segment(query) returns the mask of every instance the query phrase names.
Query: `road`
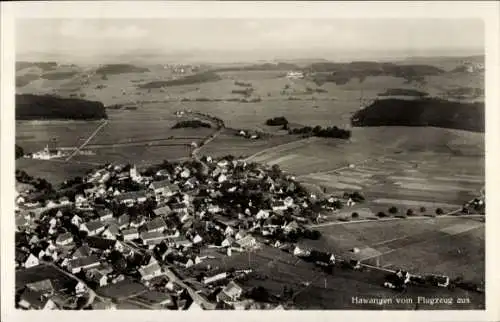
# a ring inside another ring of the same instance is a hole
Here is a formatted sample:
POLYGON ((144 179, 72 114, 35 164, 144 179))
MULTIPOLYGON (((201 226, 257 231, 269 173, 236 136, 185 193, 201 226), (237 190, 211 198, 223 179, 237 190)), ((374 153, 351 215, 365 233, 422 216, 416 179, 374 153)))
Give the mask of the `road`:
POLYGON ((70 154, 66 160, 67 161, 68 161, 77 153, 89 143, 99 132, 102 128, 108 124, 108 120, 104 120, 102 124, 100 124, 94 132, 88 137, 86 141, 82 143, 82 145, 76 149, 70 154))

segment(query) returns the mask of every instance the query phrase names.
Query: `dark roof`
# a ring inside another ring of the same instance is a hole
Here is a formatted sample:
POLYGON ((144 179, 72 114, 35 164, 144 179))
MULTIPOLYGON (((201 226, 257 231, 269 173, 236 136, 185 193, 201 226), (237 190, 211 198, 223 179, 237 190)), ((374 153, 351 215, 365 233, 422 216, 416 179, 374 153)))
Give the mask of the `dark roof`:
POLYGON ((171 183, 170 180, 166 179, 167 180, 156 181, 151 184, 151 185, 153 189, 166 188, 164 187, 170 188, 171 183))
POLYGON ((126 229, 122 231, 122 235, 124 236, 130 234, 136 234, 138 233, 138 229, 136 228, 129 228, 131 229, 126 229))
POLYGON ((56 241, 60 241, 59 242, 67 240, 71 238, 73 238, 73 236, 70 232, 66 232, 66 233, 61 234, 57 237, 56 241))
POLYGON ((27 284, 26 283, 26 287, 34 291, 45 293, 54 291, 54 288, 50 279, 45 279, 39 281, 27 284))
POLYGON ((30 304, 32 308, 38 309, 42 309, 46 304, 48 300, 48 298, 44 296, 42 292, 36 291, 29 288, 25 288, 24 292, 21 295, 20 299, 25 301, 29 303, 30 304))
POLYGON ((175 210, 180 209, 184 209, 188 207, 183 203, 173 203, 175 204, 171 204, 171 209, 175 210))
POLYGON ((128 214, 124 214, 119 217, 118 218, 118 223, 120 226, 124 225, 128 225, 130 222, 130 216, 128 214))
POLYGON ((87 227, 89 231, 94 231, 104 227, 106 225, 99 220, 93 220, 84 223, 86 227, 87 227))
POLYGON ((160 228, 166 228, 167 226, 164 220, 160 217, 157 217, 150 221, 151 222, 146 223, 146 227, 148 231, 154 230, 160 228))
POLYGON ((146 196, 146 191, 142 190, 140 191, 136 191, 126 192, 119 195, 115 198, 119 201, 122 201, 131 199, 136 200, 140 198, 145 198, 146 196))
POLYGON ((115 240, 112 240, 104 238, 91 236, 88 236, 85 240, 85 241, 89 247, 93 249, 106 250, 111 249, 115 246, 116 242, 115 240))
POLYGON ((91 255, 92 256, 83 257, 70 260, 69 263, 70 267, 74 267, 72 268, 78 267, 82 267, 90 265, 96 263, 100 263, 98 259, 95 256, 91 255))
POLYGON ((88 245, 83 245, 78 248, 78 250, 77 248, 73 254, 74 257, 86 257, 90 255, 91 251, 88 245))
POLYGON ((153 210, 154 213, 158 216, 162 216, 170 214, 171 210, 169 206, 167 204, 166 206, 160 207, 153 210))

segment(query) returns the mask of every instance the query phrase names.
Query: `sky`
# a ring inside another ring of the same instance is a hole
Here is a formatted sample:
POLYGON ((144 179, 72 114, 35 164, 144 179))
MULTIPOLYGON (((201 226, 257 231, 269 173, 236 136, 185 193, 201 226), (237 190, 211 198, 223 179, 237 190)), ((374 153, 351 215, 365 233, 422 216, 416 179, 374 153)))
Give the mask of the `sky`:
POLYGON ((393 52, 413 54, 459 50, 482 52, 484 45, 484 34, 482 21, 470 19, 443 19, 439 20, 423 19, 354 19, 348 20, 328 19, 183 19, 150 19, 146 20, 118 19, 82 19, 74 20, 52 19, 26 19, 16 21, 16 54, 43 53, 76 57, 103 57, 135 53, 151 55, 184 53, 188 56, 192 53, 212 53, 212 56, 246 56, 260 59, 275 56, 309 56, 315 54, 320 58, 332 58, 327 56, 342 56, 341 53, 362 56, 367 53, 387 54, 393 52))

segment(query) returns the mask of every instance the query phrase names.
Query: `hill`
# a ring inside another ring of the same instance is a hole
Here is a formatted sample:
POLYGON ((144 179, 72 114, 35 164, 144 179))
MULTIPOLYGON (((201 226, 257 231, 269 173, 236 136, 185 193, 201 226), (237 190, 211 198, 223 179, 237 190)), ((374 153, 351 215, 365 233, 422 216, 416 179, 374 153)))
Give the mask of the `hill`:
POLYGON ((426 76, 435 76, 445 73, 445 70, 429 65, 398 65, 393 63, 367 62, 358 61, 360 62, 342 63, 327 62, 325 63, 315 63, 306 68, 306 71, 314 74, 312 78, 318 84, 322 84, 328 82, 333 82, 339 85, 346 84, 353 78, 357 78, 362 82, 367 76, 390 76, 399 78, 403 78, 409 81, 421 79, 426 76))
POLYGON ((484 132, 485 128, 484 114, 485 110, 484 103, 464 103, 433 98, 428 98, 409 100, 388 98, 390 99, 377 100, 369 106, 363 109, 358 111, 351 117, 352 126, 430 126, 479 132, 484 132))
POLYGON ((90 120, 108 118, 104 106, 101 102, 90 101, 81 99, 60 98, 55 96, 47 95, 42 95, 20 94, 16 96, 16 120, 47 120, 62 119, 85 120, 90 120))
POLYGON ((164 87, 185 85, 209 82, 221 80, 221 77, 217 74, 213 72, 205 72, 183 77, 181 78, 163 81, 154 81, 139 85, 138 88, 149 89, 160 88, 164 87))
POLYGON ((96 73, 97 74, 108 74, 112 75, 114 74, 135 73, 142 73, 151 71, 147 68, 134 66, 135 65, 125 64, 108 64, 97 68, 96 73))

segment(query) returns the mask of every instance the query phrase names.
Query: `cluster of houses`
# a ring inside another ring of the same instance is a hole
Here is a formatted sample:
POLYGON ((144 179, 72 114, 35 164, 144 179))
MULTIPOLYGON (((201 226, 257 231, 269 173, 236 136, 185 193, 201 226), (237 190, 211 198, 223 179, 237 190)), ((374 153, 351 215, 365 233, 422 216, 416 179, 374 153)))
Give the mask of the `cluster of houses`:
MULTIPOLYGON (((176 164, 147 173, 139 171, 135 166, 117 165, 108 165, 90 173, 84 178, 84 189, 75 193, 74 198, 62 197, 57 200, 49 200, 44 204, 30 204, 23 198, 16 199, 16 265, 18 269, 31 269, 50 263, 69 273, 77 276, 95 289, 133 278, 149 288, 152 280, 165 275, 165 264, 182 271, 206 260, 209 256, 203 254, 206 249, 216 249, 225 256, 248 251, 260 247, 262 238, 271 239, 277 231, 287 234, 300 230, 307 219, 300 215, 302 210, 309 205, 313 196, 294 194, 296 184, 293 177, 271 177, 266 169, 248 165, 243 161, 227 159, 214 160, 206 156, 203 161, 208 167, 201 176, 192 163, 176 164), (263 198, 227 198, 233 194, 237 196, 259 194, 263 198), (134 261, 137 256, 148 260, 134 261)), ((240 292, 233 282, 222 288, 220 298, 238 299, 240 292)), ((217 274, 204 281, 207 285, 218 280, 232 281, 227 277, 217 274)), ((28 197, 30 191, 25 190, 19 195, 28 197)))

